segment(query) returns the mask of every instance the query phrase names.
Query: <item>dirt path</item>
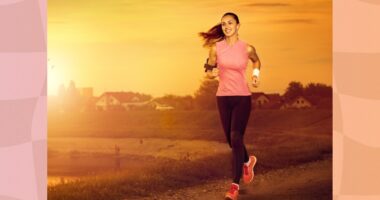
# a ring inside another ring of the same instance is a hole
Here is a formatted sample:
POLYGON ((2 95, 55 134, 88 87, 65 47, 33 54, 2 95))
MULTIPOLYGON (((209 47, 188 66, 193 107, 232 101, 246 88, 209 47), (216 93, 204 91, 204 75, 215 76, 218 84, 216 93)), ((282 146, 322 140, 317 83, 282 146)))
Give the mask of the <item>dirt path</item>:
MULTIPOLYGON (((249 185, 241 185, 239 200, 275 200, 279 199, 284 200, 311 200, 316 199, 321 200, 328 199, 332 199, 332 164, 331 159, 326 160, 322 160, 283 169, 276 170, 263 174, 256 175, 254 182, 249 185)), ((219 181, 215 181, 202 185, 176 190, 171 190, 159 195, 143 198, 135 198, 142 200, 154 199, 157 200, 166 200, 170 199, 177 200, 187 200, 191 199, 210 200, 219 200, 224 199, 224 194, 227 190, 230 183, 228 180, 221 180, 219 181)))

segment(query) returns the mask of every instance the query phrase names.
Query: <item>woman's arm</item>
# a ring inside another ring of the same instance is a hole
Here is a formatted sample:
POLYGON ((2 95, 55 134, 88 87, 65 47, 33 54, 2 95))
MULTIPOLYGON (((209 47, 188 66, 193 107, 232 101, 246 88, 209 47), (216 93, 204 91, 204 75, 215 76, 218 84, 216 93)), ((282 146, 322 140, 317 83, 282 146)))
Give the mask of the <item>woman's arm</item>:
POLYGON ((248 50, 249 58, 253 63, 254 70, 256 67, 259 71, 261 67, 261 63, 256 51, 256 50, 252 45, 248 45, 248 50))
POLYGON ((248 83, 253 86, 256 87, 258 87, 259 81, 259 76, 260 72, 261 64, 260 60, 257 54, 256 50, 252 45, 248 45, 247 49, 248 51, 248 56, 251 62, 252 62, 252 66, 249 70, 249 74, 248 75, 249 79, 248 83))
MULTIPOLYGON (((216 46, 215 44, 211 46, 209 52, 209 57, 207 63, 208 65, 212 66, 216 66, 216 46)), ((213 74, 213 70, 207 70, 206 72, 207 78, 214 78, 216 77, 214 73, 213 74)))

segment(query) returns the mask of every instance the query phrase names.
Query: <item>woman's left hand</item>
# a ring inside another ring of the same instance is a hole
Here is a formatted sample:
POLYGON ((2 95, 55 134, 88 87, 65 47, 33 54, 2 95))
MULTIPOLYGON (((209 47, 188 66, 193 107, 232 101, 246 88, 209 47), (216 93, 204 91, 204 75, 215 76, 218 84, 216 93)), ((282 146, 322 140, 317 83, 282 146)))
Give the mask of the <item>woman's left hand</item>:
POLYGON ((255 75, 253 75, 252 78, 252 85, 257 88, 259 86, 260 80, 259 82, 259 77, 255 75))

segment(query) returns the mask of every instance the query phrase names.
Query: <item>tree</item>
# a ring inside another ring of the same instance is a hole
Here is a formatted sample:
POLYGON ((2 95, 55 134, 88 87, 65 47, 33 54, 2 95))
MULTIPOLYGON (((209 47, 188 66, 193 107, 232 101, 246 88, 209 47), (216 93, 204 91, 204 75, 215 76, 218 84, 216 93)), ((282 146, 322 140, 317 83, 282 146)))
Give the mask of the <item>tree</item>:
POLYGON ((216 97, 215 97, 219 82, 217 81, 219 80, 211 79, 204 79, 199 88, 195 93, 194 95, 195 97, 195 103, 197 108, 200 109, 210 110, 215 109, 217 108, 216 103, 216 97))
POLYGON ((71 80, 69 85, 66 91, 64 99, 64 109, 69 112, 75 112, 79 111, 81 105, 80 104, 81 102, 80 95, 75 85, 75 82, 71 80))
POLYGON ((332 87, 321 83, 310 83, 305 87, 304 92, 305 97, 309 99, 313 104, 317 106, 317 108, 324 108, 331 109, 332 107, 332 87))
POLYGON ((310 83, 305 87, 304 92, 304 94, 307 96, 316 96, 330 98, 332 97, 332 87, 321 83, 310 83))
POLYGON ((304 95, 304 89, 302 83, 294 81, 291 81, 288 86, 284 95, 285 100, 289 101, 297 97, 297 96, 304 95))

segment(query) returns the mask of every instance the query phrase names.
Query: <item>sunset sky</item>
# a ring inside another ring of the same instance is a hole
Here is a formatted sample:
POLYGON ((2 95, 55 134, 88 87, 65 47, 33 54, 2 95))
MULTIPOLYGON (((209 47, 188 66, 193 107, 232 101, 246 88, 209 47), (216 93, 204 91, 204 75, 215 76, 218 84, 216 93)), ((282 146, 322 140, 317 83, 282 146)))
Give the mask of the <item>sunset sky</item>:
POLYGON ((259 1, 215 0, 186 0, 180 1, 164 0, 48 0, 48 95, 55 95, 60 84, 67 86, 70 80, 74 80, 78 87, 93 87, 95 96, 101 95, 104 91, 133 91, 159 96, 166 94, 193 95, 204 76, 203 65, 208 55, 208 50, 202 47, 202 39, 196 34, 201 31, 206 31, 219 22, 222 15, 226 12, 232 11, 239 15, 241 25, 238 38, 255 46, 262 63, 261 84, 257 91, 282 93, 290 81, 295 80, 303 83, 316 82, 331 85, 332 79, 332 18, 331 14, 332 2, 328 0, 287 0, 277 1, 263 0, 259 1))

